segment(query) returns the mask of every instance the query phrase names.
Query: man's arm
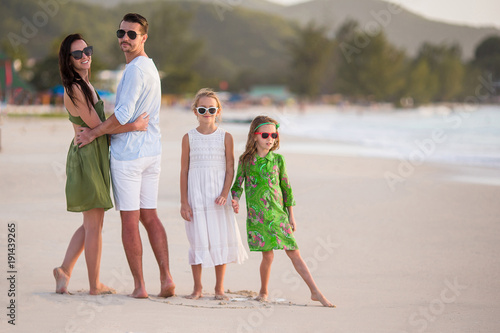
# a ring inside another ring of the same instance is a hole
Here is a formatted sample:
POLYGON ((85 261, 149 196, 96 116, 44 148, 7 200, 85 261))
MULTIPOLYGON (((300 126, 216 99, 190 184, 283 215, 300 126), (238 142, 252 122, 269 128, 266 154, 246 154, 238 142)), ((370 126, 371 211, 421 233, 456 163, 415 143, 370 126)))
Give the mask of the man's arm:
POLYGON ((90 143, 96 138, 105 134, 118 133, 119 126, 127 124, 134 114, 136 103, 141 93, 143 80, 141 70, 135 66, 131 66, 124 73, 121 84, 121 96, 122 96, 115 107, 115 113, 109 117, 106 121, 97 126, 91 130, 80 128, 80 131, 77 135, 77 144, 82 147, 90 143))
POLYGON ((112 131, 111 133, 106 133, 109 134, 116 134, 129 132, 136 131, 147 131, 149 122, 149 115, 145 112, 139 116, 134 122, 125 124, 120 126, 112 131))
POLYGON ((76 142, 80 148, 88 144, 98 137, 102 136, 102 135, 110 133, 122 126, 117 120, 115 115, 113 113, 108 119, 92 129, 84 128, 80 128, 78 133, 76 137, 76 142))
MULTIPOLYGON (((116 134, 129 132, 136 131, 147 131, 148 127, 149 119, 149 115, 145 112, 138 117, 136 121, 132 123, 128 123, 124 125, 121 125, 113 129, 109 128, 110 132, 106 132, 105 134, 116 134)), ((79 127, 77 137, 77 142, 80 148, 92 142, 96 138, 100 136, 99 133, 95 134, 91 132, 94 130, 84 127, 79 127)), ((101 124, 93 128, 95 129, 105 123, 99 123, 101 124)), ((106 131, 106 128, 104 128, 99 131, 106 131)))

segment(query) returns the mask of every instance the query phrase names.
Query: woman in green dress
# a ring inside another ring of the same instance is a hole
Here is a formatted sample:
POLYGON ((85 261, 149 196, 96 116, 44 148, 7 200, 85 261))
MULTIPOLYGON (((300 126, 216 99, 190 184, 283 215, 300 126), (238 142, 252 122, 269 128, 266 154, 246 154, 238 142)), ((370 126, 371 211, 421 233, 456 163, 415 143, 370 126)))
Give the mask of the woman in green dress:
MULTIPOLYGON (((68 293, 67 287, 75 264, 84 249, 90 288, 89 293, 93 295, 111 293, 115 291, 100 282, 99 275, 102 244, 102 231, 104 212, 113 207, 110 194, 109 148, 107 135, 98 138, 85 147, 79 148, 75 143, 73 138, 68 151, 66 170, 67 175, 66 188, 67 210, 73 212, 83 212, 83 223, 74 233, 61 266, 54 268, 53 273, 56 280, 56 293, 68 293)), ((93 128, 105 120, 104 107, 102 101, 89 81, 91 61, 93 50, 79 34, 71 34, 65 38, 61 44, 59 52, 59 68, 64 90, 64 103, 75 131, 75 136, 80 126, 93 128)), ((121 127, 120 132, 147 130, 148 118, 139 117, 137 121, 121 127)))
POLYGON ((247 240, 251 251, 261 251, 263 256, 260 268, 261 284, 261 289, 257 300, 267 301, 268 294, 268 286, 274 254, 273 250, 284 249, 291 260, 295 269, 306 283, 311 292, 311 299, 320 302, 323 306, 334 307, 332 303, 324 297, 316 285, 308 268, 301 256, 293 233, 297 230, 292 208, 295 204, 283 156, 272 152, 279 148, 279 135, 277 131, 279 124, 271 118, 264 116, 258 116, 251 123, 245 151, 240 157, 235 182, 231 190, 233 199, 232 203, 234 211, 238 214, 239 208, 239 199, 242 195, 244 182, 247 211, 247 240))

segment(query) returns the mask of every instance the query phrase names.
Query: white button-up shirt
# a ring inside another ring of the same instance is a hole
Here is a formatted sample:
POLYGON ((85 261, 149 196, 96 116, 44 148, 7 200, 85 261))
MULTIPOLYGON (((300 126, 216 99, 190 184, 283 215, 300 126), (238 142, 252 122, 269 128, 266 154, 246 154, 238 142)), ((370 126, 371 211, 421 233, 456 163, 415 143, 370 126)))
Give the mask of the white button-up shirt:
POLYGON ((115 111, 115 115, 118 121, 123 125, 127 123, 134 122, 142 113, 147 112, 149 115, 149 123, 147 131, 138 131, 115 134, 111 135, 111 154, 117 160, 133 160, 143 157, 156 156, 161 154, 161 136, 159 124, 159 113, 161 105, 161 85, 158 71, 152 59, 142 56, 138 56, 127 65, 117 89, 115 111))

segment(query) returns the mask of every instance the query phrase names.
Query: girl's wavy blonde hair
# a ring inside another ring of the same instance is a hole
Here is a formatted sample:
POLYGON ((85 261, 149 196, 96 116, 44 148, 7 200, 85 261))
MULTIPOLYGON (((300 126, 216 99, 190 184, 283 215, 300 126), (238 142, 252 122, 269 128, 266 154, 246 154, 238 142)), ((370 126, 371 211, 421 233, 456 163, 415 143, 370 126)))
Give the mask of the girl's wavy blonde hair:
MULTIPOLYGON (((257 152, 257 145, 254 136, 255 136, 256 128, 260 125, 267 123, 273 123, 278 126, 279 126, 277 121, 267 116, 257 116, 251 123, 247 139, 246 147, 244 153, 240 156, 239 160, 245 168, 247 166, 253 161, 254 156, 257 152)), ((279 145, 280 141, 279 136, 278 137, 269 151, 273 151, 279 149, 279 145)))
POLYGON ((222 105, 217 95, 212 89, 208 88, 202 88, 196 93, 195 97, 191 106, 191 108, 196 114, 196 107, 198 107, 199 100, 203 97, 207 97, 215 99, 217 104, 218 110, 218 114, 216 118, 217 122, 221 122, 222 109, 222 105))

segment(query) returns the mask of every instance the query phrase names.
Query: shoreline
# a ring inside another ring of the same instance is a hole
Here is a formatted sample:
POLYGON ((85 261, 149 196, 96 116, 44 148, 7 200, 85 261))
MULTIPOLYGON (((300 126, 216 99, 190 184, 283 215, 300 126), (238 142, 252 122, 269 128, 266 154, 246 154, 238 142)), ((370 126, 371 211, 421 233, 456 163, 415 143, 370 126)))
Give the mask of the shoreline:
MULTIPOLYGON (((488 185, 487 180, 491 180, 490 186, 500 186, 500 173, 499 168, 494 165, 474 164, 462 164, 455 162, 425 158, 422 164, 412 163, 407 156, 388 154, 386 150, 381 147, 368 146, 355 143, 323 138, 306 137, 286 132, 280 148, 277 152, 284 154, 323 155, 338 158, 354 158, 384 160, 401 164, 413 164, 411 168, 417 169, 423 166, 430 166, 450 171, 454 174, 447 178, 451 180, 473 183, 480 184, 488 185)), ((3 124, 5 134, 8 121, 16 123, 15 127, 19 127, 21 132, 26 132, 28 127, 40 122, 41 126, 46 125, 54 127, 53 122, 59 123, 63 126, 67 122, 66 117, 55 117, 33 116, 5 117, 3 124)), ((243 122, 227 122, 223 120, 221 126, 232 134, 235 140, 235 161, 244 149, 249 123, 243 122)), ((174 126, 164 119, 168 117, 168 112, 174 112, 175 116, 180 117, 183 123, 189 122, 190 115, 189 111, 173 110, 162 113, 162 131, 171 130, 174 126)), ((163 140, 163 145, 180 145, 179 141, 169 135, 168 141, 163 140)), ((177 131, 181 137, 196 124, 192 126, 182 126, 185 132, 177 131)), ((4 152, 7 148, 8 138, 4 137, 2 142, 4 152)), ((252 117, 263 113, 259 111, 249 113, 252 117)), ((270 110, 270 116, 277 115, 276 110, 270 110)), ((70 139, 71 131, 66 128, 70 139)), ((405 172, 400 176, 405 177, 405 172)), ((61 160, 59 164, 66 162, 61 160)))

